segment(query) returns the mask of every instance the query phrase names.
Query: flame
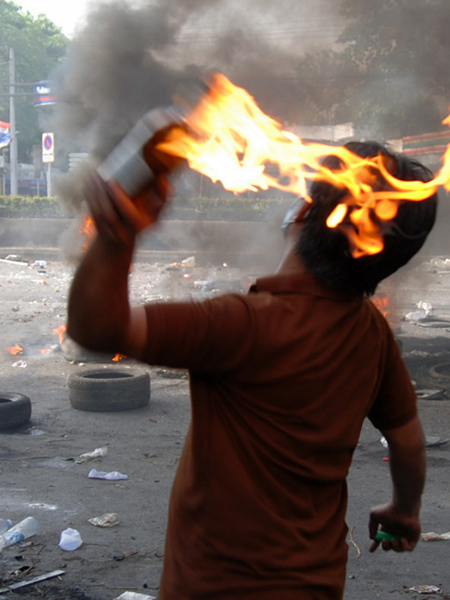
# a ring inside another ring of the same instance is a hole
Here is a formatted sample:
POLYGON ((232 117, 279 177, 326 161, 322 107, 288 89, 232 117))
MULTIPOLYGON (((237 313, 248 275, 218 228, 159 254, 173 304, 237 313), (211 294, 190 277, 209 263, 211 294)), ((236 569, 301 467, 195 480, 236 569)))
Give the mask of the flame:
MULTIPOLYGON (((428 198, 441 186, 450 191, 450 144, 444 156, 444 166, 431 182, 398 180, 389 173, 382 155, 367 160, 355 155, 345 148, 305 142, 292 133, 283 130, 280 123, 263 113, 248 92, 234 85, 222 74, 215 74, 211 79, 209 92, 186 119, 186 126, 171 129, 163 141, 156 146, 158 150, 186 159, 191 168, 207 176, 214 182, 220 181, 226 189, 239 193, 248 190, 254 191, 274 188, 299 195, 312 202, 307 190, 308 180, 322 180, 349 192, 330 216, 327 223, 329 227, 343 226, 347 215, 351 223, 344 226, 354 257, 379 253, 383 248, 382 228, 371 220, 373 212, 382 221, 389 221, 396 216, 399 204, 405 200, 418 201, 428 198), (340 169, 332 170, 321 164, 323 157, 335 155, 341 162, 340 169), (388 190, 374 189, 381 175, 392 189, 388 190), (268 172, 268 165, 276 165, 278 172, 275 177, 268 172)), ((450 126, 450 115, 443 123, 450 126)))
POLYGON ((119 354, 116 354, 112 360, 112 361, 117 362, 126 358, 126 355, 121 354, 117 353, 119 354))
POLYGON ((384 317, 386 317, 388 312, 388 307, 389 301, 388 296, 382 296, 377 297, 372 297, 371 300, 375 305, 379 311, 383 314, 384 317))
POLYGON ((89 216, 84 216, 84 219, 79 229, 79 233, 83 235, 86 239, 82 246, 81 252, 84 253, 87 251, 91 243, 94 238, 96 230, 95 225, 93 219, 89 216))
POLYGON ((12 355, 17 355, 23 352, 24 350, 24 348, 17 344, 16 345, 11 347, 7 347, 7 349, 10 353, 12 355))
POLYGON ((54 329, 53 332, 59 336, 59 344, 61 345, 65 337, 65 333, 67 328, 64 325, 54 329))
POLYGON ((53 350, 49 349, 40 349, 40 353, 41 355, 45 355, 51 352, 53 350))

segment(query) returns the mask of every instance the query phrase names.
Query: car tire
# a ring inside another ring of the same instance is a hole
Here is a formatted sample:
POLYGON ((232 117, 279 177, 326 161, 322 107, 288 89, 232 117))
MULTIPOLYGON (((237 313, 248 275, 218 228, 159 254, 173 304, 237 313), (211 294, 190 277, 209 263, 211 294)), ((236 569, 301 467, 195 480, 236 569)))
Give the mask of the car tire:
POLYGON ((150 398, 150 378, 148 373, 143 371, 110 369, 96 369, 70 375, 68 381, 70 405, 74 408, 80 410, 94 412, 109 412, 131 410, 148 406, 150 398))
POLYGON ((450 362, 443 362, 445 363, 440 363, 433 366, 429 369, 429 374, 434 378, 444 380, 450 380, 450 362))
POLYGON ((10 393, 0 392, 0 431, 3 431, 19 427, 29 422, 31 417, 31 403, 29 397, 18 393, 10 393))

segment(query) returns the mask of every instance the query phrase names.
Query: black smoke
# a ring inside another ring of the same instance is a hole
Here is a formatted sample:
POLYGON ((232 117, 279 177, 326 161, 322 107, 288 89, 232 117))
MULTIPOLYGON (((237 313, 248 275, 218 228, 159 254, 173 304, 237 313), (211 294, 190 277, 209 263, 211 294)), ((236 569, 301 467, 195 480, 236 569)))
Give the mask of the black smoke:
POLYGON ((119 0, 105 1, 92 6, 84 27, 78 30, 71 43, 66 63, 55 76, 58 95, 58 110, 54 127, 60 140, 66 140, 71 150, 86 150, 102 158, 146 111, 156 106, 170 104, 174 94, 188 83, 202 80, 210 72, 221 71, 236 84, 245 87, 256 99, 261 108, 279 120, 293 122, 296 115, 296 100, 300 92, 294 76, 296 63, 310 47, 330 44, 340 31, 333 20, 337 13, 339 3, 334 0, 239 0, 148 0, 139 4, 119 0))

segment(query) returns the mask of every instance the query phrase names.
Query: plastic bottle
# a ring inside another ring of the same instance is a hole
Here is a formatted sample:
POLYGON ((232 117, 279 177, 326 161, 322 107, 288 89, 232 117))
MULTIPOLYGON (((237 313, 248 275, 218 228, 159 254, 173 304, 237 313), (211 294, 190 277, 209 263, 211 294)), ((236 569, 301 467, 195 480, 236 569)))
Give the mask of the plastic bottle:
POLYGON ((7 519, 0 518, 0 535, 7 531, 11 526, 12 524, 11 520, 7 519))
POLYGON ((39 525, 37 520, 33 517, 27 517, 8 530, 0 536, 0 548, 7 547, 20 542, 35 535, 39 530, 39 525))

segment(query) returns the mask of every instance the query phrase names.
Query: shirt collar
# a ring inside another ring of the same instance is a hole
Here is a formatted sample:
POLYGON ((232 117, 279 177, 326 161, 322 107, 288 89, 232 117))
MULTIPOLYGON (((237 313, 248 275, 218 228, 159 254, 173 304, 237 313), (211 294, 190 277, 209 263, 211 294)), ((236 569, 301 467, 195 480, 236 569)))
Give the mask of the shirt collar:
POLYGON ((354 300, 355 296, 350 294, 338 291, 319 283, 310 273, 304 272, 302 273, 278 274, 257 279, 254 285, 251 286, 249 292, 259 292, 266 291, 275 294, 294 294, 311 295, 339 300, 354 300))

